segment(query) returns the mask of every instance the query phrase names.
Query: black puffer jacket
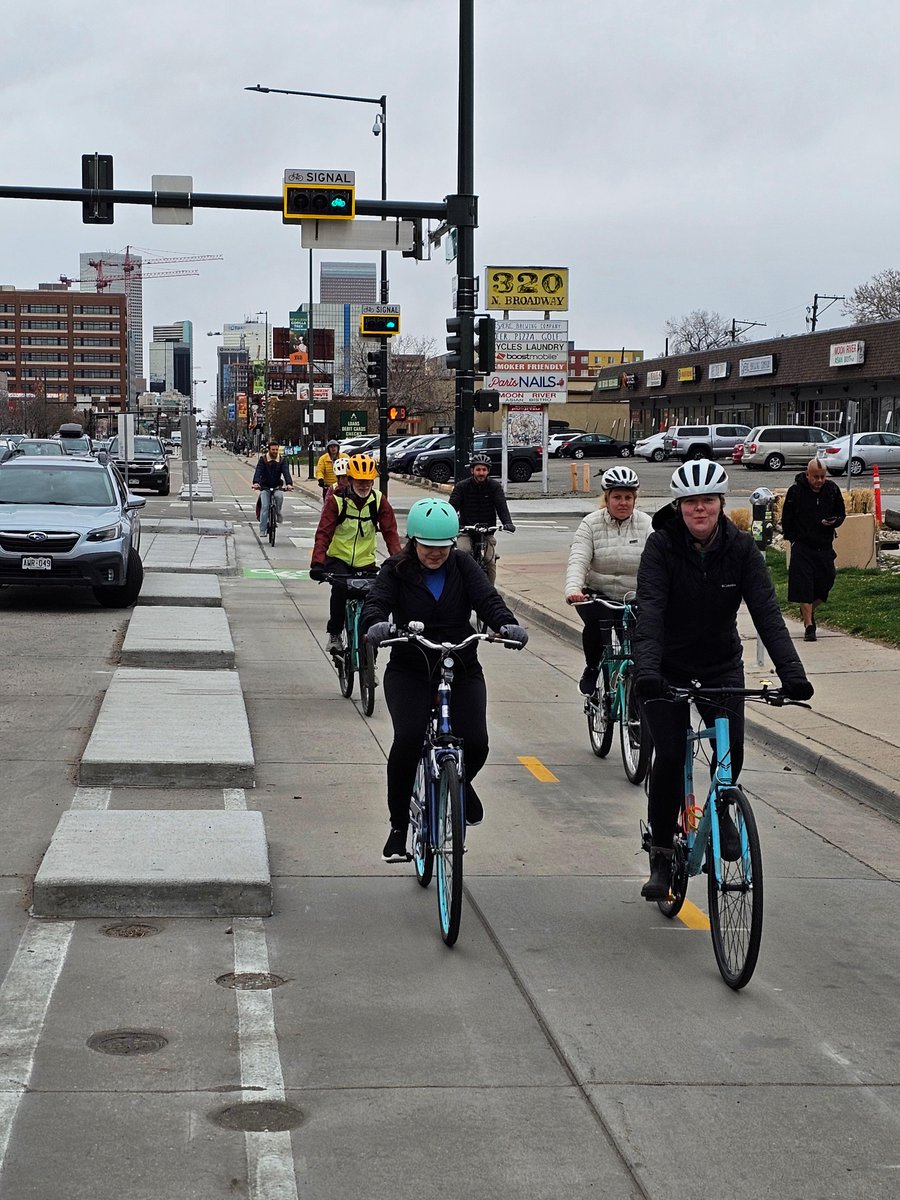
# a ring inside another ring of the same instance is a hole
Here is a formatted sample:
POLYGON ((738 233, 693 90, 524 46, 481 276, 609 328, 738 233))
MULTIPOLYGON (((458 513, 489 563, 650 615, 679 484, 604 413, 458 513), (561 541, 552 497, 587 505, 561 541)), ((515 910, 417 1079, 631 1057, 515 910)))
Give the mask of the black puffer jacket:
MULTIPOLYGON (((515 623, 515 617, 489 582, 482 568, 467 554, 453 550, 448 557, 445 584, 439 600, 435 599, 424 581, 424 573, 417 559, 403 552, 384 561, 374 585, 367 597, 361 620, 364 631, 377 622, 392 620, 397 626, 406 626, 411 621, 423 621, 425 637, 433 641, 458 643, 474 632, 470 622, 472 610, 496 633, 503 625, 515 623)), ((419 674, 430 673, 440 657, 437 652, 427 651, 427 665, 424 649, 411 643, 391 647, 391 666, 419 674)), ((477 642, 458 654, 458 661, 470 674, 480 671, 476 652, 477 642)))
POLYGON ((459 513, 461 526, 481 525, 492 526, 499 523, 505 525, 511 524, 511 518, 505 494, 499 481, 489 477, 481 484, 471 477, 456 484, 449 497, 449 502, 459 513))
POLYGON ((784 623, 763 557, 750 535, 741 531, 722 515, 717 536, 710 549, 702 554, 696 550, 681 516, 673 507, 655 514, 655 530, 645 546, 637 576, 638 615, 634 644, 637 677, 660 675, 671 683, 683 684, 695 678, 706 684, 727 678, 729 682, 742 677, 742 648, 735 618, 741 601, 745 601, 755 625, 783 683, 806 675, 784 623))
POLYGON ((781 516, 782 531, 785 539, 811 549, 826 550, 831 548, 837 529, 845 520, 845 506, 840 488, 831 480, 826 480, 818 492, 813 490, 805 473, 799 473, 786 495, 781 516), (835 519, 835 525, 822 525, 824 519, 835 519))

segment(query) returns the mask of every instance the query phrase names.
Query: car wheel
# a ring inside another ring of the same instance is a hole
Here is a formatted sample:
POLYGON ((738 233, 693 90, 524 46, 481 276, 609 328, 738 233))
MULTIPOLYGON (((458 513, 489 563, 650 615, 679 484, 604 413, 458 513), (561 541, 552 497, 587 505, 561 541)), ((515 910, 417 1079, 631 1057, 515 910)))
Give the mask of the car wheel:
POLYGON ((509 478, 511 482, 520 483, 527 483, 531 478, 533 473, 529 463, 522 461, 518 461, 511 464, 509 468, 509 478))
POLYGON ((158 489, 158 494, 161 496, 168 496, 170 493, 170 485, 168 481, 158 489))
POLYGON ((433 482, 437 484, 446 484, 450 479, 452 475, 452 469, 450 465, 446 463, 439 462, 432 465, 428 470, 428 478, 433 482))
POLYGON ((776 453, 771 453, 764 462, 767 469, 774 471, 780 470, 784 465, 784 459, 783 455, 776 453))
POLYGON ((630 446, 626 445, 621 447, 618 452, 618 457, 623 458, 629 458, 633 456, 633 450, 630 446))
POLYGON ((93 591, 96 599, 101 606, 111 608, 120 608, 129 607, 135 603, 139 595, 143 581, 143 567, 141 559, 136 549, 132 546, 129 550, 128 563, 125 584, 109 587, 95 587, 93 591))
POLYGON ((711 452, 708 448, 701 446, 692 447, 687 456, 687 458, 693 460, 708 459, 712 457, 711 452))
POLYGON ((583 449, 574 449, 572 456, 577 459, 582 459, 585 457, 585 453, 583 449))
POLYGON ((858 476, 862 474, 865 469, 865 465, 862 459, 854 457, 850 462, 849 470, 851 476, 858 476))
POLYGON ((651 458, 653 462, 660 462, 664 461, 666 457, 665 453, 662 449, 658 449, 652 452, 651 458))

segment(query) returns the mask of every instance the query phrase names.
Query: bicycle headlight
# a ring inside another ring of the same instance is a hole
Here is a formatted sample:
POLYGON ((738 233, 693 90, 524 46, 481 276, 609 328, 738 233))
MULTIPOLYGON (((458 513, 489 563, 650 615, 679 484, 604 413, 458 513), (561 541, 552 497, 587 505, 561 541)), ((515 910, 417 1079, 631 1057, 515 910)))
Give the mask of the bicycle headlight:
POLYGON ((86 540, 92 542, 101 542, 115 540, 122 536, 122 526, 120 522, 115 523, 115 524, 92 531, 87 534, 86 540))

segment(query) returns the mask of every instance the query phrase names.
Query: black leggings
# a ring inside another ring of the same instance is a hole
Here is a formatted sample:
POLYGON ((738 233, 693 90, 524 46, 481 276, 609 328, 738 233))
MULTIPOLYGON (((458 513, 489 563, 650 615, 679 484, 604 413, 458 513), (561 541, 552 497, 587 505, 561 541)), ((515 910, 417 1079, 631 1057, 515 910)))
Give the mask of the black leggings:
MULTIPOLYGON (((604 648, 612 644, 612 628, 616 623, 614 614, 599 604, 579 604, 576 609, 583 622, 582 640, 585 663, 588 668, 599 668, 604 648)), ((617 626, 621 634, 621 624, 617 626)))
MULTIPOLYGON (((339 579, 331 582, 331 589, 329 617, 326 629, 328 634, 339 634, 343 631, 345 624, 345 610, 347 594, 347 588, 343 581, 339 579)), ((377 566, 358 568, 352 567, 342 560, 332 557, 328 557, 324 565, 326 570, 331 573, 342 576, 361 576, 377 574, 377 566)))
MULTIPOLYGON (((409 822, 409 803, 435 691, 436 683, 425 675, 398 670, 389 663, 384 673, 384 694, 393 725, 394 737, 387 763, 388 805, 392 829, 407 830, 409 822)), ((460 667, 453 681, 451 695, 451 720, 453 731, 463 741, 465 754, 464 760, 467 792, 471 792, 470 784, 487 759, 489 746, 486 718, 487 693, 483 674, 478 666, 473 674, 465 675, 460 667)))
MULTIPOLYGON (((690 725, 690 705, 687 701, 675 702, 665 699, 655 699, 644 702, 643 713, 653 742, 654 758, 649 784, 649 818, 654 846, 667 848, 672 846, 684 789, 684 768, 687 732, 690 725)), ((738 782, 743 763, 744 723, 744 701, 742 697, 726 697, 717 703, 697 704, 704 724, 712 726, 717 715, 727 715, 729 719, 732 781, 738 782)), ((717 682, 716 686, 744 686, 743 681, 730 680, 717 682)), ((716 769, 713 761, 710 774, 716 769)), ((710 748, 712 743, 703 743, 710 748)))

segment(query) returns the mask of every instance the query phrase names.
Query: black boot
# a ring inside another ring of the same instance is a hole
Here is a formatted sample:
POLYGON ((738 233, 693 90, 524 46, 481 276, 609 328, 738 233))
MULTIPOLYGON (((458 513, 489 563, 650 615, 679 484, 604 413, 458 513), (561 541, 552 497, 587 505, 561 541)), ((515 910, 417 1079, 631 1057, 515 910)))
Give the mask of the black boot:
POLYGON ((670 894, 673 851, 672 847, 666 848, 651 845, 650 852, 650 864, 651 872, 649 880, 642 886, 641 895, 646 899, 652 901, 668 899, 670 894))

